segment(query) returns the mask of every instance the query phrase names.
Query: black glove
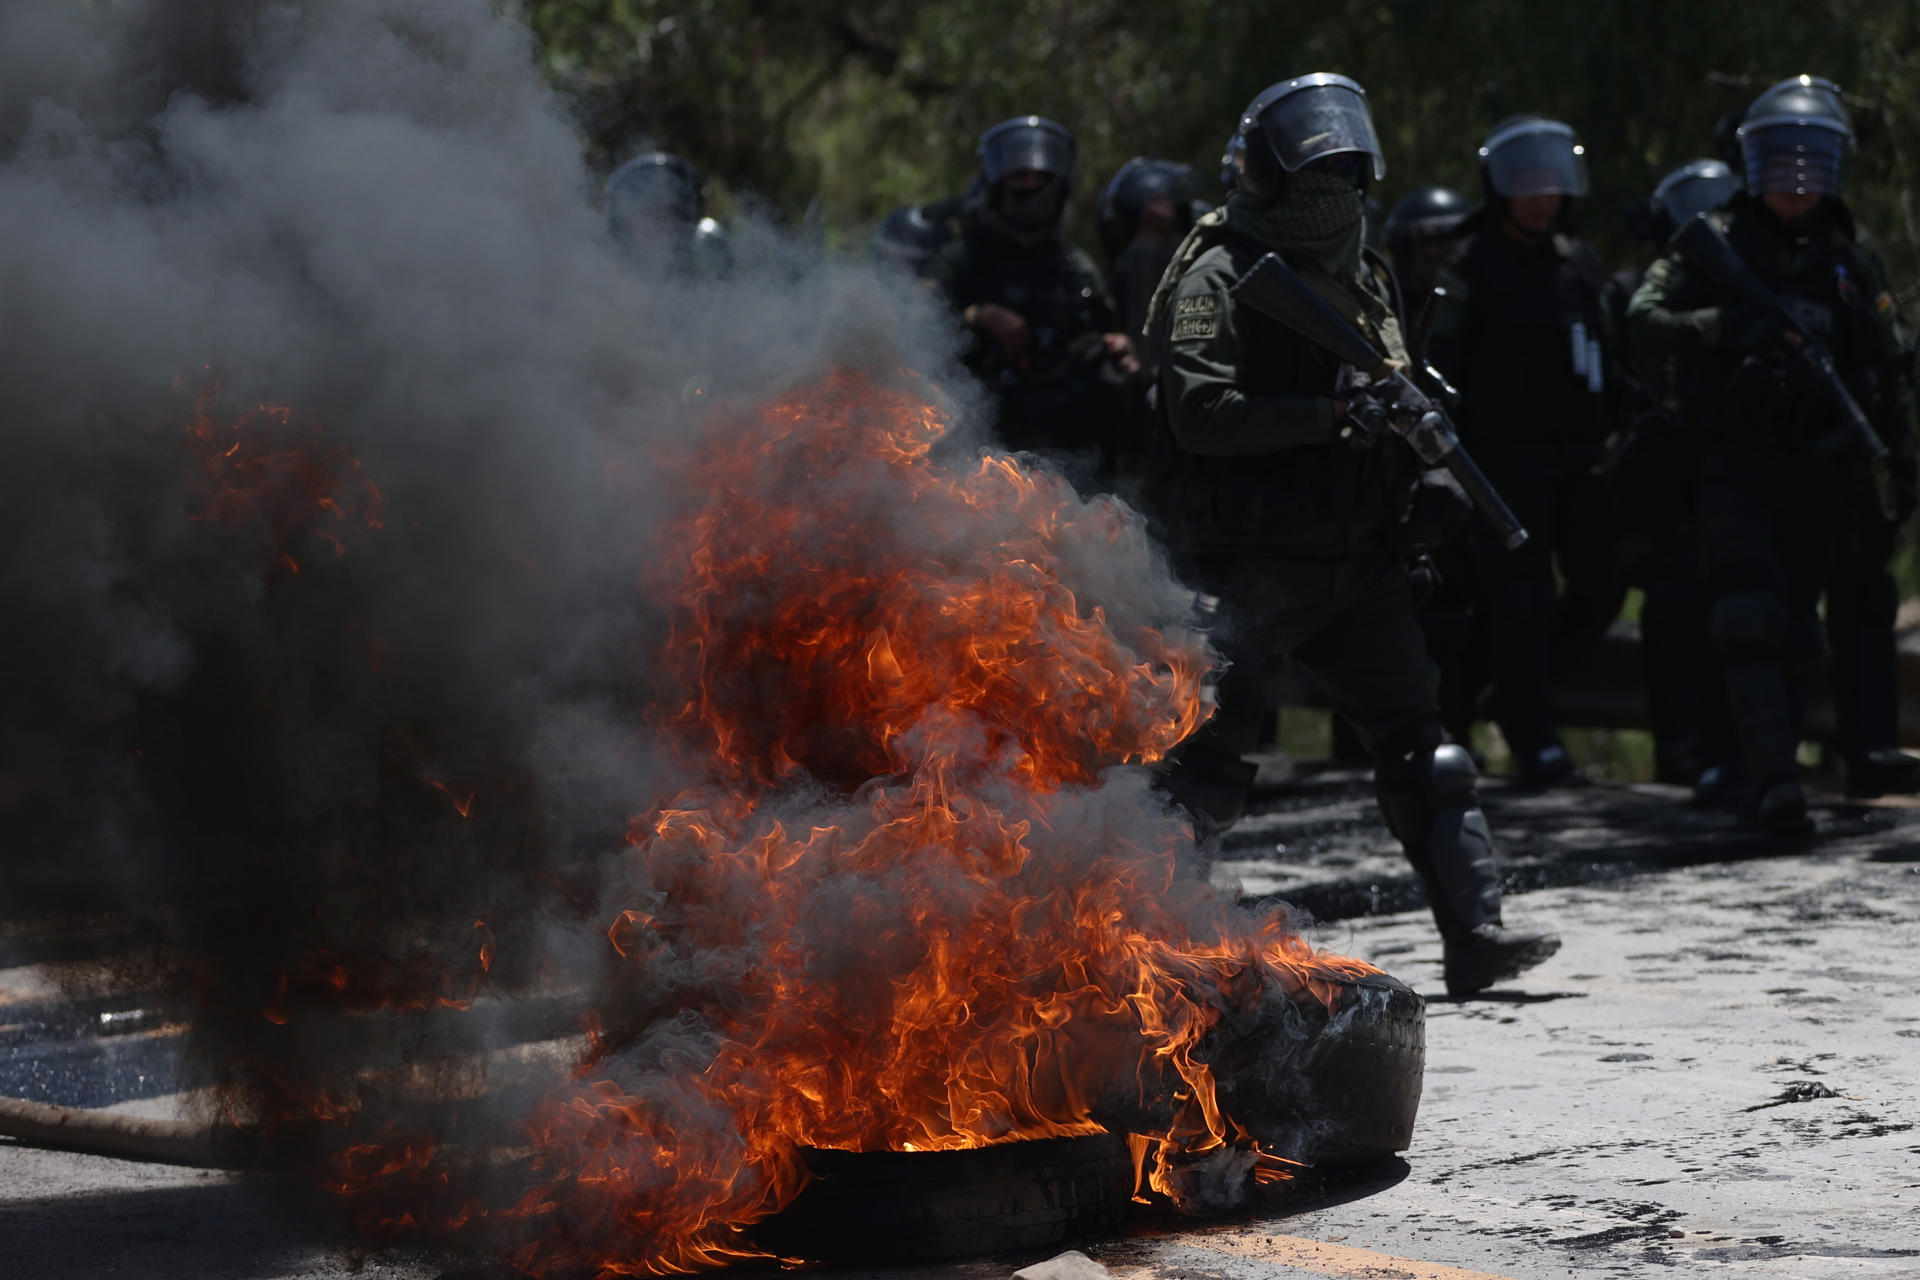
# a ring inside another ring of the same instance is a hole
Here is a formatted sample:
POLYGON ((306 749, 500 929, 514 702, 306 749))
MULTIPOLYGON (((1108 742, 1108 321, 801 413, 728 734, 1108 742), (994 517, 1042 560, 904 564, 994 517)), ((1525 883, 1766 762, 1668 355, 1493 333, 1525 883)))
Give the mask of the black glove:
POLYGON ((1366 451, 1388 432, 1395 417, 1414 415, 1412 408, 1395 402, 1392 387, 1367 387, 1356 391, 1348 402, 1345 413, 1335 422, 1335 435, 1358 451, 1366 451))
POLYGON ((1474 510, 1471 500, 1450 474, 1440 469, 1425 471, 1415 486, 1405 516, 1390 531, 1388 540, 1391 548, 1400 555, 1411 557, 1424 555, 1448 540, 1465 527, 1474 510))

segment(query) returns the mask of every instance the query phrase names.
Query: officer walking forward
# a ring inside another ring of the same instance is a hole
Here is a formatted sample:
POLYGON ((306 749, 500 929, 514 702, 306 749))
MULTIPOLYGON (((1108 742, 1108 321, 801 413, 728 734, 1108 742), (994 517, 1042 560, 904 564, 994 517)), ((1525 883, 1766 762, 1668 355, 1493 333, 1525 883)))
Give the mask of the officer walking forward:
POLYGON ((1612 420, 1610 393, 1617 390, 1607 338, 1603 270, 1593 247, 1569 234, 1570 208, 1588 191, 1584 150, 1569 125, 1535 116, 1518 116, 1496 126, 1480 149, 1484 206, 1452 271, 1448 300, 1435 324, 1431 357, 1461 392, 1460 434, 1533 535, 1526 545, 1512 550, 1479 535, 1469 539, 1492 681, 1493 711, 1513 752, 1522 781, 1539 787, 1581 779, 1554 726, 1553 677, 1601 639, 1623 603, 1626 585, 1618 563, 1619 524, 1605 467, 1612 420))
POLYGON ((1723 663, 1746 814, 1761 827, 1792 833, 1809 828, 1796 765, 1806 671, 1819 644, 1815 603, 1829 579, 1840 535, 1862 507, 1893 523, 1913 511, 1914 397, 1904 369, 1908 345, 1882 264, 1840 197, 1843 164, 1853 138, 1847 114, 1832 84, 1802 76, 1775 86, 1755 100, 1738 130, 1746 188, 1723 209, 1683 227, 1633 298, 1629 314, 1643 348, 1693 369, 1720 389, 1701 476, 1698 519, 1714 646, 1723 663))
POLYGON ((1374 387, 1353 368, 1233 291, 1272 253, 1380 351, 1406 359, 1388 275, 1362 248, 1363 190, 1385 170, 1363 89, 1342 75, 1315 74, 1275 84, 1253 101, 1239 123, 1243 167, 1227 206, 1201 219, 1174 257, 1149 310, 1149 332, 1162 352, 1158 387, 1175 469, 1164 514, 1202 587, 1225 602, 1218 642, 1229 658, 1214 718, 1178 752, 1168 786, 1193 811, 1224 825, 1238 816, 1253 771, 1242 757, 1256 746, 1267 671, 1290 655, 1323 685, 1333 706, 1356 726, 1377 763, 1376 784, 1384 816, 1423 879, 1445 946, 1446 983, 1454 994, 1470 994, 1541 962, 1558 949, 1558 938, 1503 928, 1497 870, 1469 753, 1445 740, 1407 571, 1407 557, 1456 529, 1466 513, 1460 489, 1439 470, 1429 471, 1396 435, 1379 429, 1374 387))
POLYGON ((997 393, 997 435, 1003 447, 1064 457, 1098 470, 1107 466, 1108 425, 1125 411, 1126 380, 1139 365, 1097 268, 1086 254, 1063 240, 1059 230, 1077 170, 1076 146, 1066 127, 1038 116, 1019 116, 985 131, 978 144, 981 172, 976 195, 961 217, 962 234, 935 253, 922 270, 945 294, 974 338, 965 360, 997 393))

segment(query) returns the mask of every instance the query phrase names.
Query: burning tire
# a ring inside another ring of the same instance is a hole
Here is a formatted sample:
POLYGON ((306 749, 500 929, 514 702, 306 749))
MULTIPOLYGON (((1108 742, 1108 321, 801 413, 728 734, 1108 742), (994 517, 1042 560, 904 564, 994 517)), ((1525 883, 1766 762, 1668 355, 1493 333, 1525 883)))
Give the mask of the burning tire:
POLYGON ((1352 980, 1342 992, 1340 1006, 1302 1056, 1301 1071, 1310 1089, 1311 1109, 1317 1120, 1308 1126, 1309 1146, 1301 1157, 1321 1166, 1347 1166, 1370 1163, 1405 1150, 1410 1145, 1423 1084, 1425 1048, 1423 998, 1400 981, 1382 974, 1352 980))
MULTIPOLYGON (((928 1262, 1048 1247, 1119 1230, 1131 1199, 1134 1171, 1127 1140, 1119 1133, 1094 1137, 1017 1142, 971 1150, 925 1153, 814 1151, 807 1155, 814 1180, 788 1209, 754 1229, 755 1244, 781 1255, 828 1262, 928 1262)), ((1255 1027, 1241 1026, 1215 1062, 1225 1105, 1275 1154, 1321 1168, 1363 1166, 1392 1156, 1410 1144, 1424 1073, 1424 1000, 1391 976, 1376 975, 1331 979, 1332 995, 1276 1002, 1255 1027)))
POLYGON ((971 1150, 931 1152, 808 1152, 813 1180, 792 1205, 754 1230, 756 1244, 779 1254, 829 1262, 928 1262, 1048 1247, 1117 1231, 1125 1216, 1133 1185, 1133 1164, 1124 1135, 1014 1142, 971 1150))
POLYGON ((1423 997, 1385 973, 1331 980, 1333 999, 1304 998, 1276 1006, 1262 1028, 1246 1030, 1214 1065, 1226 1110, 1246 1124, 1269 1151, 1320 1168, 1363 1165, 1393 1156, 1410 1145, 1423 1082, 1425 1049, 1423 997))

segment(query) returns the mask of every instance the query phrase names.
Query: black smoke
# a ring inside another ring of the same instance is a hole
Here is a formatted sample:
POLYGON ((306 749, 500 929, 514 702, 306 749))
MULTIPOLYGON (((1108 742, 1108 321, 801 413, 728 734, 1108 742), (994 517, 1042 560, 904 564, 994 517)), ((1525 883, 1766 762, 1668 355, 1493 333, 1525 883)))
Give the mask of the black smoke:
MULTIPOLYGON (((686 697, 654 675, 669 621, 646 585, 683 548, 666 535, 715 404, 753 402, 843 367, 952 375, 952 331, 910 284, 793 244, 772 227, 741 227, 727 279, 644 278, 607 238, 575 129, 541 82, 528 33, 481 0, 338 0, 325 4, 137 0, 82 6, 0 1, 0 789, 0 893, 15 913, 109 908, 136 924, 193 1036, 190 1082, 215 1087, 241 1118, 264 1119, 282 1166, 326 1182, 352 1140, 390 1152, 500 1142, 551 1064, 533 1070, 518 1100, 486 1094, 474 1055, 566 1031, 599 994, 609 917, 636 888, 623 840, 629 823, 700 769, 661 750, 648 709, 686 697), (318 1130, 288 1117, 331 1111, 318 1130)), ((1067 578, 1116 625, 1177 624, 1186 602, 1133 520, 1117 518, 1113 539, 1070 546, 1067 578)), ((1176 830, 1135 775, 1086 800, 1088 828, 1176 830)), ((917 525, 879 492, 850 506, 880 513, 893 556, 917 537, 942 556, 969 534, 917 525)), ((669 1010, 632 1039, 702 1045, 712 1037, 669 1010)), ((510 1203, 512 1187, 440 1189, 450 1213, 467 1192, 510 1203)), ((832 489, 841 479, 800 466, 791 483, 832 489)), ((478 1157, 471 1167, 511 1183, 511 1169, 478 1157)))

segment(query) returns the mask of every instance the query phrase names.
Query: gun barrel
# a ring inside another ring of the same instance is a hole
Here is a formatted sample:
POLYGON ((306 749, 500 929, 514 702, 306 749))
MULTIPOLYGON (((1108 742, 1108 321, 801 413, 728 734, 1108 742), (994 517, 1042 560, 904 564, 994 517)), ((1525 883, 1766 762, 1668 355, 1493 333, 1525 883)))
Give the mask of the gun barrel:
POLYGON ((1874 463, 1885 462, 1889 455, 1887 446, 1840 376, 1829 354, 1819 347, 1804 346, 1802 350, 1806 358, 1820 373, 1845 424, 1840 434, 1849 439, 1874 463))
POLYGON ((1529 534, 1476 464, 1462 449, 1454 447, 1444 455, 1443 465, 1460 485, 1474 505, 1489 520, 1507 550, 1516 550, 1529 540, 1529 534))

